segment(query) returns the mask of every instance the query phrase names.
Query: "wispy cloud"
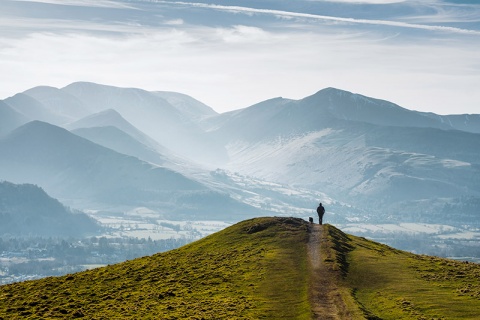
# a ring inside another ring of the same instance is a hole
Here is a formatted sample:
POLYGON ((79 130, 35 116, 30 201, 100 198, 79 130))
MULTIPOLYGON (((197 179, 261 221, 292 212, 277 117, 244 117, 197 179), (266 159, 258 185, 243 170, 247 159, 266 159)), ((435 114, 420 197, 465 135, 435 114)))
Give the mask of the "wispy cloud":
POLYGON ((480 3, 475 5, 473 4, 464 4, 448 3, 437 1, 428 2, 422 3, 422 6, 426 9, 424 13, 420 13, 408 16, 402 16, 401 19, 405 21, 422 23, 424 24, 453 23, 457 23, 459 22, 463 24, 468 23, 480 23, 480 3))
POLYGON ((33 2, 51 4, 71 6, 99 7, 112 8, 133 8, 130 6, 125 4, 118 1, 112 0, 13 0, 11 1, 24 2, 33 2))
MULTIPOLYGON (((54 32, 69 33, 76 31, 120 33, 126 33, 145 32, 146 27, 139 30, 139 25, 131 22, 129 23, 119 22, 111 23, 95 22, 82 20, 52 19, 20 18, 7 18, 0 19, 0 27, 5 28, 16 29, 20 31, 23 30, 23 33, 29 33, 34 32, 38 33, 45 32, 54 32)), ((3 37, 10 37, 10 34, 4 34, 3 37)))
POLYGON ((349 3, 357 3, 376 4, 388 4, 405 2, 407 0, 310 0, 308 1, 317 2, 330 2, 349 3))
POLYGON ((9 82, 21 84, 17 91, 40 84, 62 86, 74 81, 83 80, 122 86, 135 86, 153 90, 170 90, 188 93, 200 99, 220 111, 244 107, 275 96, 282 95, 292 98, 300 98, 313 93, 324 87, 333 86, 393 101, 410 108, 419 109, 442 105, 459 105, 473 99, 480 102, 480 97, 473 85, 478 77, 479 66, 472 68, 471 63, 478 61, 475 46, 470 49, 417 44, 387 45, 378 39, 361 35, 344 35, 303 33, 272 33, 260 28, 239 25, 229 28, 216 28, 166 29, 139 35, 116 38, 94 35, 37 33, 25 38, 0 44, 0 69, 2 74, 9 74, 9 82), (446 87, 457 95, 446 96, 441 92, 446 87))
POLYGON ((184 20, 182 19, 174 19, 172 20, 168 20, 163 23, 166 25, 177 26, 182 25, 184 24, 184 20))
POLYGON ((339 22, 353 24, 364 24, 382 26, 389 26, 403 28, 407 28, 437 31, 459 33, 465 34, 480 35, 480 31, 459 28, 447 26, 428 25, 404 22, 400 21, 382 20, 359 19, 329 16, 305 13, 292 12, 286 11, 266 9, 261 9, 237 6, 228 6, 212 4, 208 4, 188 2, 173 2, 157 0, 151 0, 152 2, 169 4, 172 5, 182 5, 226 11, 240 13, 253 14, 265 14, 283 17, 288 17, 318 20, 339 22))

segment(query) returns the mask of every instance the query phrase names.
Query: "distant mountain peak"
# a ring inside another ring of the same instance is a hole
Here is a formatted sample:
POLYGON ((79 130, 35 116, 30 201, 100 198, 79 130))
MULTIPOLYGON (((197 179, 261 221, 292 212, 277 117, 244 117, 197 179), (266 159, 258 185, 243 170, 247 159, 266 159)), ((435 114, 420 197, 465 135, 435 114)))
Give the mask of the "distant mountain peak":
POLYGON ((27 123, 15 130, 16 131, 20 131, 39 130, 46 130, 50 129, 54 130, 56 129, 60 130, 64 130, 64 129, 46 122, 45 122, 38 120, 34 120, 27 123))
POLYGON ((97 114, 98 116, 103 115, 110 115, 108 116, 112 115, 115 116, 122 117, 119 112, 113 109, 107 109, 102 111, 101 111, 98 113, 97 114))
POLYGON ((355 93, 345 90, 332 87, 329 87, 322 89, 310 96, 305 98, 306 99, 312 98, 317 97, 315 98, 324 97, 330 97, 345 98, 350 99, 355 102, 358 102, 358 100, 363 100, 366 102, 370 102, 376 104, 383 104, 391 106, 395 106, 401 108, 399 106, 387 101, 374 98, 355 93))
POLYGON ((333 94, 339 94, 337 95, 350 94, 348 95, 355 94, 349 91, 333 87, 328 87, 323 89, 322 89, 317 92, 316 94, 326 94, 324 93, 333 94))
POLYGON ((404 108, 394 103, 384 100, 370 97, 340 89, 330 87, 321 90, 314 94, 298 101, 300 104, 328 112, 332 117, 344 120, 364 122, 378 125, 395 126, 430 127, 434 127, 447 128, 447 126, 440 124, 436 121, 427 117, 422 113, 404 108))
POLYGON ((119 112, 113 109, 107 109, 87 116, 82 119, 78 120, 81 121, 90 121, 93 119, 99 120, 102 119, 110 121, 115 120, 119 120, 126 121, 119 112))
POLYGON ((84 104, 74 96, 69 93, 57 88, 48 86, 38 86, 22 92, 25 94, 37 100, 49 109, 47 111, 54 113, 57 117, 61 117, 63 119, 63 123, 85 116, 89 112, 84 104))
POLYGON ((75 87, 76 88, 84 88, 99 87, 103 87, 114 88, 114 86, 106 85, 92 82, 84 81, 76 81, 60 89, 62 89, 63 90, 69 88, 75 87))
POLYGON ((8 135, 5 137, 10 138, 24 136, 28 139, 43 140, 51 142, 56 141, 64 135, 62 134, 69 131, 62 128, 43 121, 35 120, 27 123, 21 126, 14 130, 8 135))

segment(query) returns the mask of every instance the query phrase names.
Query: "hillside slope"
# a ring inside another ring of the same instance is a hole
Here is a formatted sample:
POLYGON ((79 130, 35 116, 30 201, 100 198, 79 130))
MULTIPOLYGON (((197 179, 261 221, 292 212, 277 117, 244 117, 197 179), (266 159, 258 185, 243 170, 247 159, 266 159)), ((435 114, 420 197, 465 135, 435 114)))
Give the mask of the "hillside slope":
POLYGON ((5 134, 27 122, 28 122, 28 118, 18 112, 5 102, 0 101, 0 136, 5 134))
POLYGON ((102 318, 221 319, 303 319, 319 318, 317 305, 324 302, 310 298, 314 279, 318 280, 317 286, 329 281, 329 290, 335 291, 337 301, 344 306, 342 314, 330 315, 321 319, 475 319, 480 306, 480 265, 431 257, 414 255, 357 237, 347 235, 329 225, 312 228, 321 230, 319 253, 323 266, 319 269, 310 267, 307 249, 312 229, 304 220, 293 218, 257 218, 244 221, 196 242, 175 250, 106 267, 55 278, 50 278, 7 285, 0 287, 0 319, 73 318, 97 319, 102 318), (324 275, 312 274, 313 270, 323 270, 324 275))
POLYGON ((0 236, 38 236, 53 237, 82 236, 86 234, 92 235, 96 233, 100 230, 100 226, 92 218, 88 217, 85 213, 69 209, 63 205, 57 200, 52 198, 42 189, 37 186, 29 184, 15 184, 0 180, 0 236))
POLYGON ((102 268, 56 278, 49 278, 4 286, 0 287, 0 318, 6 319, 51 318, 55 317, 66 318, 83 317, 87 319, 151 318, 164 319, 256 319, 260 318, 279 319, 309 319, 310 312, 307 300, 307 266, 305 246, 307 239, 307 224, 299 219, 262 218, 245 221, 179 249, 102 268))
POLYGON ((127 202, 131 200, 135 202, 166 199, 171 202, 171 192, 185 192, 189 194, 193 191, 205 191, 205 187, 181 174, 165 168, 151 165, 133 157, 124 155, 86 140, 63 129, 43 122, 33 121, 19 128, 0 140, 0 176, 4 179, 17 183, 29 182, 40 185, 50 194, 60 200, 74 196, 78 199, 105 201, 111 203, 127 202))
POLYGON ((362 310, 366 319, 381 319, 385 320, 414 319, 478 319, 478 310, 480 310, 480 265, 429 256, 417 255, 402 251, 362 238, 348 235, 328 224, 324 228, 326 236, 325 242, 328 254, 324 257, 332 269, 338 271, 343 275, 337 285, 343 290, 349 290, 357 304, 362 310))

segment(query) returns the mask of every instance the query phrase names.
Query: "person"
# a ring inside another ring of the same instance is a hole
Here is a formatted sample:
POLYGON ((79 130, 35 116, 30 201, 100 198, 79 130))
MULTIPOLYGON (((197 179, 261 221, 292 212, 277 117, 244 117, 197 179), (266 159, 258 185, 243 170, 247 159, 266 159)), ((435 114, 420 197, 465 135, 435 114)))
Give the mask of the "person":
POLYGON ((325 208, 323 206, 321 202, 317 208, 317 211, 319 219, 319 224, 322 225, 323 221, 323 216, 325 212, 325 208))

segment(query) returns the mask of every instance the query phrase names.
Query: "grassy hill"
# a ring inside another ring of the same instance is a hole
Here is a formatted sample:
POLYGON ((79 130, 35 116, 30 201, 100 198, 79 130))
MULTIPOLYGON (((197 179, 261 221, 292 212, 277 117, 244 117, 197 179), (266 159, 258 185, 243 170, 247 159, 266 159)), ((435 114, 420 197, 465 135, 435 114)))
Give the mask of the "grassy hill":
MULTIPOLYGON (((346 271, 342 283, 351 289, 352 294, 369 319, 479 319, 480 301, 480 265, 428 256, 412 254, 361 238, 350 236, 346 236, 338 255, 347 257, 340 265, 346 271)), ((331 226, 326 226, 331 239, 340 238, 341 232, 331 226)))
MULTIPOLYGON (((287 218, 259 218, 244 221, 196 242, 175 250, 106 267, 69 275, 0 286, 0 319, 78 318, 95 319, 311 319, 313 315, 311 291, 313 277, 307 250, 311 227, 301 219, 287 218)), ((480 265, 411 254, 360 238, 347 235, 332 226, 327 225, 320 228, 322 235, 319 250, 325 272, 325 276, 338 294, 338 299, 348 308, 338 319, 476 319, 480 308, 480 265)))

